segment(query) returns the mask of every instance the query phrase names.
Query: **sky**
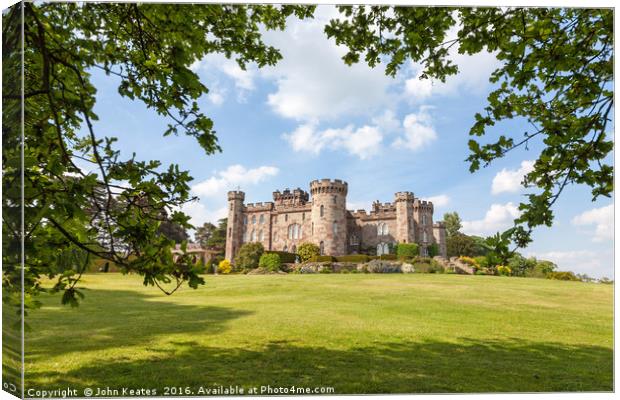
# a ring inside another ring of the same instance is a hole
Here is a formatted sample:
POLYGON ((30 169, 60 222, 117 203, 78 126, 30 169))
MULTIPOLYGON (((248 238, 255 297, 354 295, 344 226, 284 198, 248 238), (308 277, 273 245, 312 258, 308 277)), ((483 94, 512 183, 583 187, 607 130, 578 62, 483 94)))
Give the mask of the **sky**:
MULTIPOLYGON (((191 68, 211 91, 198 102, 202 111, 213 119, 223 152, 207 156, 194 139, 182 135, 162 137, 168 121, 139 103, 119 97, 117 79, 94 70, 92 79, 98 89, 95 111, 100 117, 95 126, 97 134, 118 137, 117 147, 129 158, 134 151, 139 159, 159 159, 164 165, 177 164, 193 176, 192 193, 201 199, 182 208, 197 226, 226 216, 226 192, 238 187, 246 193, 246 203, 272 201, 272 191, 300 187, 306 191, 311 180, 324 178, 341 179, 349 183, 348 209, 369 209, 373 200, 392 202, 397 191, 412 191, 417 197, 433 201, 435 208, 434 220, 440 220, 445 212, 457 211, 463 220, 462 232, 483 236, 507 229, 518 214, 518 206, 527 190, 521 186, 523 175, 529 171, 541 148, 539 143, 511 152, 507 156, 472 174, 468 169, 468 132, 474 121, 474 114, 484 109, 487 95, 493 88, 487 78, 499 64, 493 54, 483 53, 473 56, 452 54, 461 72, 444 83, 419 79, 420 66, 408 62, 394 78, 386 77, 382 64, 374 69, 363 63, 348 67, 340 60, 345 50, 326 38, 322 28, 337 11, 331 6, 318 6, 314 20, 300 21, 291 19, 285 31, 264 32, 264 41, 280 50, 284 58, 275 66, 259 69, 253 64, 244 71, 234 61, 216 54, 194 63, 191 68)), ((535 229, 532 244, 521 252, 525 255, 554 261, 563 269, 598 277, 613 277, 613 199, 602 198, 593 203, 587 186, 570 186, 554 206, 555 226, 535 229)), ((502 132, 518 137, 528 128, 521 120, 499 125, 489 132, 490 138, 502 132)))

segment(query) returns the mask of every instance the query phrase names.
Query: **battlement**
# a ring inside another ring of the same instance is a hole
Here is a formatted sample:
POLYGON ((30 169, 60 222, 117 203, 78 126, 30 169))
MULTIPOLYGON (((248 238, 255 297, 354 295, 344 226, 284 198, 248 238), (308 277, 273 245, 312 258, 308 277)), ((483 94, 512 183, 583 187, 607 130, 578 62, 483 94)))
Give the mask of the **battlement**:
POLYGON ((382 203, 378 201, 374 201, 372 205, 372 208, 370 213, 371 215, 381 213, 392 212, 396 210, 396 207, 394 203, 386 202, 387 203, 382 203))
POLYGON ((229 201, 233 200, 237 200, 244 201, 245 197, 245 193, 242 191, 229 191, 228 194, 228 199, 229 201))
POLYGON ((273 209, 274 203, 272 202, 262 202, 258 203, 251 203, 247 204, 245 209, 249 212, 254 211, 270 211, 273 209))
POLYGON ((350 215, 355 218, 359 218, 366 217, 368 216, 367 211, 364 209, 360 209, 353 211, 349 211, 350 215))
POLYGON ((413 202, 415 199, 413 192, 406 191, 404 192, 399 192, 395 193, 395 202, 413 202))
POLYGON ((338 193, 346 195, 348 191, 348 183, 338 179, 333 179, 335 180, 327 179, 323 179, 319 180, 315 180, 310 182, 310 190, 312 195, 323 193, 338 193))
POLYGON ((309 200, 309 194, 305 191, 300 188, 295 189, 292 191, 287 188, 283 192, 277 191, 273 192, 273 199, 275 203, 279 206, 286 205, 286 206, 297 205, 301 205, 306 204, 309 200))
POLYGON ((434 229, 435 228, 445 228, 445 224, 444 221, 438 221, 433 224, 434 229))
POLYGON ((433 203, 429 201, 417 199, 415 199, 414 204, 414 209, 418 210, 416 209, 424 210, 432 212, 433 210, 433 203))

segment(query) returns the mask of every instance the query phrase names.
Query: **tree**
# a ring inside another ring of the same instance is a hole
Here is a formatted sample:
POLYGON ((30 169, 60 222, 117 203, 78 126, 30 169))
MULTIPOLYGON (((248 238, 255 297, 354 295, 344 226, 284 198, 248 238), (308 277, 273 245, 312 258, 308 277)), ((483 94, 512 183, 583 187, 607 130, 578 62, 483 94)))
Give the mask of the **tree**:
POLYGON ((188 239, 189 236, 185 228, 181 225, 173 221, 165 220, 159 225, 158 232, 160 233, 170 240, 171 240, 178 244, 188 239))
POLYGON ((443 219, 445 226, 446 230, 446 234, 448 237, 456 235, 460 230, 462 228, 462 224, 461 219, 458 213, 456 211, 452 212, 444 213, 443 219))
POLYGON ((248 270, 258 268, 260 259, 264 252, 264 248, 262 244, 257 242, 251 242, 243 244, 237 253, 234 259, 234 265, 237 269, 244 270, 248 270))
POLYGON ((297 254, 300 258, 301 262, 305 262, 309 260, 313 257, 320 255, 320 247, 313 243, 307 242, 299 245, 297 249, 297 254))
POLYGON ((462 233, 458 233, 452 236, 446 238, 446 242, 447 254, 449 257, 458 256, 467 256, 471 257, 475 255, 475 245, 474 240, 470 237, 462 233))
POLYGON ((551 226, 553 221, 553 206, 566 187, 571 184, 584 184, 590 187, 594 202, 599 196, 609 197, 613 191, 613 168, 608 157, 613 148, 613 142, 609 135, 609 124, 613 107, 613 10, 578 8, 449 8, 428 7, 340 6, 341 18, 331 20, 324 32, 338 44, 349 48, 342 60, 349 65, 359 62, 362 55, 369 66, 374 67, 386 59, 385 73, 393 77, 405 63, 412 61, 422 66, 421 79, 436 79, 443 81, 450 75, 458 73, 458 68, 451 59, 455 51, 470 55, 484 51, 492 52, 502 64, 488 79, 495 85, 484 111, 475 115, 475 121, 469 131, 470 171, 474 172, 518 148, 526 148, 535 143, 541 146, 532 171, 526 175, 523 184, 532 190, 519 208, 522 212, 515 222, 517 229, 512 230, 512 238, 519 248, 530 243, 532 228, 542 225, 551 226), (486 137, 490 129, 503 121, 519 118, 532 127, 523 133, 511 132, 486 137))
POLYGON ((210 240, 217 228, 215 225, 209 222, 205 222, 202 226, 197 228, 194 236, 196 242, 200 244, 202 247, 206 247, 209 240, 210 240))
POLYGON ((227 222, 227 217, 222 219, 218 220, 218 226, 213 232, 211 236, 204 244, 208 247, 217 247, 222 249, 222 254, 223 254, 226 242, 227 222))
POLYGON ((22 2, 3 13, 3 115, 3 279, 7 290, 4 297, 16 305, 20 304, 22 260, 25 264, 24 286, 26 307, 36 304, 31 298, 41 291, 40 280, 43 275, 58 279, 58 287, 66 287, 65 294, 77 301, 78 292, 73 279, 79 279, 79 274, 55 274, 53 266, 59 252, 79 249, 95 257, 113 262, 124 270, 142 275, 145 285, 153 285, 170 295, 186 282, 193 288, 204 283, 190 257, 171 257, 174 241, 159 233, 162 212, 166 212, 172 223, 191 229, 188 216, 175 210, 192 199, 188 184, 192 178, 176 165, 164 166, 158 161, 141 161, 136 154, 126 159, 114 147, 116 138, 95 130, 96 88, 91 81, 91 73, 100 71, 116 79, 120 96, 142 102, 147 108, 171 121, 162 135, 184 134, 194 137, 207 155, 220 150, 212 121, 200 111, 197 100, 209 90, 188 67, 212 52, 236 59, 241 69, 251 62, 261 67, 274 64, 282 57, 276 49, 262 42, 261 30, 283 29, 288 16, 303 18, 312 16, 313 6, 103 3, 22 2), (21 57, 21 33, 24 28, 24 164, 21 163, 21 57), (25 211, 23 234, 28 258, 20 259, 22 231, 20 220, 22 204, 25 211), (99 222, 94 227, 89 207, 96 208, 99 222), (101 232, 105 232, 106 243, 100 242, 101 232))

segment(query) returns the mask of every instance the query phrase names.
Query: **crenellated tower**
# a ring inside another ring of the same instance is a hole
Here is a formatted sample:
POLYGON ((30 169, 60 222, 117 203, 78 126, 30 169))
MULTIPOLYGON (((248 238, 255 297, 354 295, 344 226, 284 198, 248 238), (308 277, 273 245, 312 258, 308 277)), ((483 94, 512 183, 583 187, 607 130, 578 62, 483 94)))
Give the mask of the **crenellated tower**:
POLYGON ((242 244, 244 227, 244 220, 243 216, 245 193, 241 191, 228 191, 228 208, 227 231, 225 254, 225 259, 232 261, 236 253, 242 244))
POLYGON ((438 246, 439 254, 440 256, 447 257, 446 233, 445 225, 443 221, 439 221, 433 225, 433 234, 435 242, 438 246))
POLYGON ((413 192, 397 192, 395 195, 395 202, 397 226, 395 237, 396 241, 400 243, 413 243, 415 239, 414 230, 415 225, 414 223, 413 206, 415 198, 413 192))
POLYGON ((311 219, 311 234, 315 243, 322 249, 322 253, 326 255, 344 255, 347 251, 347 222, 346 199, 348 188, 348 184, 340 180, 321 179, 310 182, 310 190, 312 198, 311 219))

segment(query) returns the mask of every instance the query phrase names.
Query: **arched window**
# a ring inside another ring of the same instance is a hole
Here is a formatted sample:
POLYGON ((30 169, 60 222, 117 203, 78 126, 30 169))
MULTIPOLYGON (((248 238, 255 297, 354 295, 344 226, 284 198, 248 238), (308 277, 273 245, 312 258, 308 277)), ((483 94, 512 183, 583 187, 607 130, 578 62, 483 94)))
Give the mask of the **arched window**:
POLYGON ((261 242, 263 241, 263 232, 261 229, 258 233, 258 241, 261 242))
POLYGON ((423 214, 422 217, 422 225, 426 225, 427 223, 427 219, 425 218, 427 218, 426 214, 423 214))
POLYGON ((305 221, 305 213, 302 213, 302 221, 305 221))
POLYGON ((288 238, 291 239, 300 239, 302 236, 302 232, 301 225, 297 224, 290 224, 288 228, 288 238))
POLYGON ((389 254, 389 245, 386 243, 379 243, 377 246, 377 254, 378 256, 386 254, 389 254))
POLYGON ((233 205, 231 202, 230 207, 230 211, 234 210, 233 209, 233 205))
POLYGON ((336 221, 334 221, 333 224, 333 234, 336 235, 338 234, 338 225, 336 221))
POLYGON ((291 252, 296 254, 297 250, 296 245, 293 245, 292 250, 291 248, 291 252))
POLYGON ((283 250, 285 252, 289 251, 288 250, 288 248, 286 244, 285 243, 283 250))
POLYGON ((333 196, 332 197, 333 204, 336 204, 337 202, 337 198, 335 195, 333 196))
POLYGON ((254 214, 252 217, 252 224, 256 224, 256 217, 254 214))
POLYGON ((256 231, 252 230, 250 236, 250 242, 254 242, 256 241, 256 237, 255 232, 256 231))
POLYGON ((323 217, 324 215, 324 207, 322 204, 320 207, 320 217, 323 217))
POLYGON ((377 251, 376 249, 377 256, 379 256, 383 254, 383 248, 382 243, 379 243, 377 246, 377 251))
POLYGON ((425 231, 423 231, 423 242, 427 242, 428 241, 427 232, 425 231))
POLYGON ((321 241, 319 246, 320 250, 320 255, 324 255, 324 243, 325 242, 321 241))
POLYGON ((247 225, 248 222, 247 217, 248 216, 244 216, 243 219, 243 224, 246 225, 247 225))
POLYGON ((286 223, 288 220, 288 214, 285 214, 284 218, 286 223))
POLYGON ((273 235, 273 241, 276 242, 277 240, 277 232, 274 232, 273 235))
POLYGON ((389 245, 386 243, 384 243, 383 246, 383 254, 388 254, 390 253, 389 249, 389 245))
POLYGON ((244 233, 243 240, 243 242, 248 242, 248 233, 247 229, 244 233))
POLYGON ((379 236, 386 235, 389 233, 388 227, 387 223, 380 223, 377 228, 377 233, 379 236))
POLYGON ((264 215, 261 214, 259 218, 259 223, 262 224, 264 223, 264 215))
POLYGON ((231 237, 232 235, 232 230, 229 226, 228 231, 228 236, 231 237))

